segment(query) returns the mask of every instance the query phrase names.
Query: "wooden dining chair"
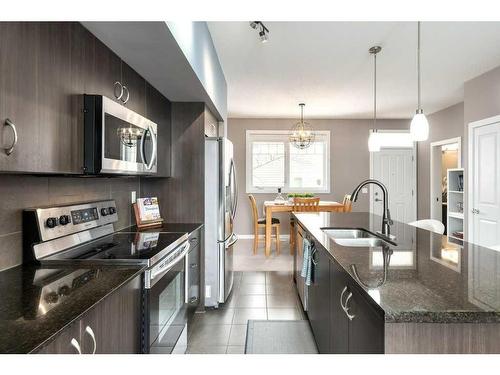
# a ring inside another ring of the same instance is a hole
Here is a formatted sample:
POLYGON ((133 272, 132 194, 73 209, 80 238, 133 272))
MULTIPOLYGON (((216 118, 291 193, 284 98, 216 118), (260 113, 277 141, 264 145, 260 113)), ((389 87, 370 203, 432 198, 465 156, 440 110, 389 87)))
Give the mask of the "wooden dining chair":
MULTIPOLYGON (((266 218, 258 218, 258 213, 257 204, 254 196, 250 194, 248 197, 250 201, 252 212, 254 228, 254 239, 253 252, 255 256, 257 254, 259 238, 259 229, 265 229, 266 223, 266 218)), ((279 256, 280 252, 280 220, 276 218, 272 218, 271 223, 272 227, 275 231, 276 251, 279 256)))
MULTIPOLYGON (((319 212, 319 206, 320 198, 301 198, 295 197, 293 201, 293 212, 319 212)), ((290 238, 289 242, 290 250, 290 254, 294 254, 295 238, 294 234, 295 232, 295 223, 292 217, 290 220, 290 238)))
POLYGON ((352 203, 351 196, 350 194, 346 194, 345 196, 344 194, 343 203, 344 207, 342 212, 352 212, 352 203))

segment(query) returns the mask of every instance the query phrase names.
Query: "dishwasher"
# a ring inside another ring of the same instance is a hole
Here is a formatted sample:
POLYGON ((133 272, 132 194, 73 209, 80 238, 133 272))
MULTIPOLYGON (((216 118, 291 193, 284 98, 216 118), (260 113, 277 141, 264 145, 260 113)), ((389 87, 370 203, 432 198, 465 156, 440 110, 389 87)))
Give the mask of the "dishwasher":
POLYGON ((295 236, 295 240, 294 247, 295 245, 294 258, 294 277, 299 297, 304 311, 307 311, 308 287, 305 283, 305 279, 301 275, 304 260, 303 259, 303 239, 305 235, 303 230, 300 225, 296 223, 295 228, 296 231, 295 236))

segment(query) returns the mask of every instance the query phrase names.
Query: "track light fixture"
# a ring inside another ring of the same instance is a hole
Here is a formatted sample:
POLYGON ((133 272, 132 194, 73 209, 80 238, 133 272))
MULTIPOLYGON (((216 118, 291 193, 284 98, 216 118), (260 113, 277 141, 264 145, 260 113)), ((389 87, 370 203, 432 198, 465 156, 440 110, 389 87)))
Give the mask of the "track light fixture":
POLYGON ((268 41, 269 37, 268 38, 269 30, 261 21, 250 21, 249 24, 252 29, 259 30, 259 37, 262 43, 266 43, 268 41))

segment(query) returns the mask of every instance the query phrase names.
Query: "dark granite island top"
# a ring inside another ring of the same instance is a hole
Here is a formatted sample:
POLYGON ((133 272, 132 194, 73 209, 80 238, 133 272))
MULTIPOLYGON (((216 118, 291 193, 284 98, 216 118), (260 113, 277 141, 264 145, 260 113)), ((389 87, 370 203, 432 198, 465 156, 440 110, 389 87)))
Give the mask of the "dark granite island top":
POLYGON ((127 266, 83 266, 75 267, 19 266, 14 268, 0 272, 0 353, 29 353, 37 350, 48 340, 71 323, 76 320, 100 301, 144 271, 141 267, 127 266), (55 293, 51 293, 50 287, 56 282, 64 279, 68 281, 67 294, 62 297, 55 293))
POLYGON ((294 215, 304 229, 310 233, 327 251, 334 260, 344 269, 384 312, 386 323, 500 323, 500 252, 461 241, 453 241, 444 236, 401 223, 395 222, 391 229, 396 238, 397 246, 389 245, 390 261, 384 281, 383 252, 381 247, 346 247, 338 245, 320 229, 325 227, 346 228, 361 228, 374 232, 381 230, 381 217, 367 213, 298 213, 294 215))

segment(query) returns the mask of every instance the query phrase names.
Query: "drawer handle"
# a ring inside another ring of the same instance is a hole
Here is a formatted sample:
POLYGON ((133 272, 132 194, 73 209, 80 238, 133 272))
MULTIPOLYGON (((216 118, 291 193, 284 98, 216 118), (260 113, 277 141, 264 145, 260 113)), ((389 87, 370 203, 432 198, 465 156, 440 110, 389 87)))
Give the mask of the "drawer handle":
POLYGON ((349 301, 352 297, 352 293, 350 292, 346 299, 345 305, 345 309, 344 310, 348 318, 352 321, 355 317, 355 315, 353 314, 349 314, 349 310, 348 303, 349 301))
POLYGON ((9 119, 6 119, 5 122, 4 126, 7 126, 11 128, 13 133, 13 140, 10 146, 6 147, 3 147, 4 151, 5 151, 6 155, 10 155, 13 152, 16 145, 18 141, 18 136, 15 124, 9 119))
POLYGON ((126 98, 124 99, 122 99, 123 104, 125 104, 129 101, 130 95, 130 93, 127 87, 128 86, 123 85, 123 91, 126 92, 126 98))
POLYGON ((199 239, 196 237, 194 237, 189 240, 191 243, 198 241, 197 240, 199 239))
POLYGON ((82 354, 80 345, 76 339, 74 338, 72 338, 71 342, 70 342, 73 347, 77 350, 78 354, 82 354))
POLYGON ((92 354, 95 354, 96 352, 97 343, 96 342, 96 338, 94 333, 90 326, 87 326, 85 330, 85 332, 89 334, 93 341, 93 349, 92 354))
POLYGON ((123 85, 118 81, 117 80, 114 84, 114 94, 116 99, 119 100, 120 100, 124 93, 123 85), (117 87, 119 87, 119 95, 117 92, 117 87))

